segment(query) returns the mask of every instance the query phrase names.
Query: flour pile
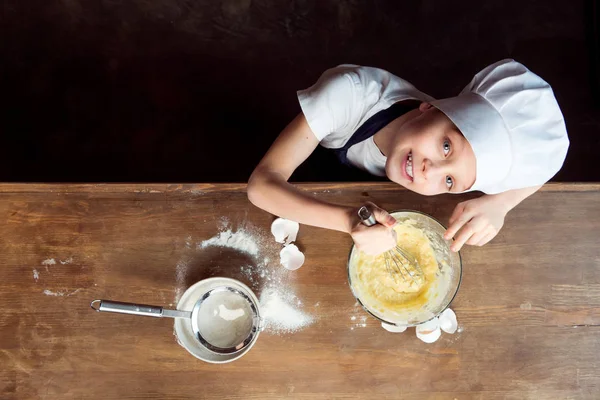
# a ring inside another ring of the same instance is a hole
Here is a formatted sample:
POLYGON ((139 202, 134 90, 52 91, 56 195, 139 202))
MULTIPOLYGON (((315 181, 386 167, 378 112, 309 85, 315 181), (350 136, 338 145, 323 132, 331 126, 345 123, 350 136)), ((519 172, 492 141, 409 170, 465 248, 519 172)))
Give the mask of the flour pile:
POLYGON ((297 299, 295 295, 283 292, 274 288, 270 288, 263 291, 260 298, 261 310, 266 323, 265 329, 274 333, 293 333, 306 327, 314 322, 314 318, 310 315, 301 311, 292 304, 302 305, 301 301, 297 299))

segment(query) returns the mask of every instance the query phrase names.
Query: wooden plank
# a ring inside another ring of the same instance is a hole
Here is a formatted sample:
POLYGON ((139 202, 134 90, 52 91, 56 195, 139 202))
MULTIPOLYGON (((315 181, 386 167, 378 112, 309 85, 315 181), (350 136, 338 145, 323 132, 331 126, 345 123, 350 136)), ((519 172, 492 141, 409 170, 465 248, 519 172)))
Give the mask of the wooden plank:
MULTIPOLYGON (((186 183, 178 184, 156 183, 67 183, 60 184, 42 183, 0 183, 0 193, 41 193, 45 195, 61 193, 124 193, 155 194, 180 192, 199 196, 205 193, 237 191, 245 190, 246 183, 186 183)), ((407 191, 407 190, 391 182, 303 182, 296 184, 304 189, 329 193, 335 193, 341 191, 356 190, 377 191, 384 190, 407 191)), ((541 192, 595 192, 600 190, 600 183, 552 182, 541 187, 541 192)))
MULTIPOLYGON (((299 271, 287 272, 277 265, 279 246, 270 238, 269 227, 273 217, 249 205, 242 184, 215 185, 27 185, 0 185, 0 213, 4 218, 0 234, 0 398, 205 399, 353 399, 360 398, 487 399, 539 398, 596 399, 600 383, 597 355, 600 351, 599 250, 596 243, 599 236, 600 192, 594 185, 550 185, 511 213, 499 237, 486 247, 465 249, 463 283, 454 305, 462 331, 428 346, 415 338, 414 330, 394 335, 381 329, 378 322, 364 313, 351 294, 346 282, 346 261, 352 240, 345 234, 302 226, 297 244, 305 251, 307 262, 299 271), (172 306, 179 291, 205 276, 224 275, 240 279, 260 291, 266 278, 244 274, 239 268, 267 259, 268 271, 279 274, 282 286, 295 293, 305 311, 315 316, 315 324, 293 334, 262 333, 255 347, 244 358, 227 365, 210 365, 196 360, 176 343, 171 321, 93 313, 88 303, 96 297, 172 306), (249 230, 260 246, 260 259, 220 248, 198 248, 198 244, 227 228, 249 230)), ((368 199, 390 209, 418 209, 446 221, 457 201, 471 196, 421 197, 388 184, 307 184, 302 187, 327 200, 357 205, 368 199)))

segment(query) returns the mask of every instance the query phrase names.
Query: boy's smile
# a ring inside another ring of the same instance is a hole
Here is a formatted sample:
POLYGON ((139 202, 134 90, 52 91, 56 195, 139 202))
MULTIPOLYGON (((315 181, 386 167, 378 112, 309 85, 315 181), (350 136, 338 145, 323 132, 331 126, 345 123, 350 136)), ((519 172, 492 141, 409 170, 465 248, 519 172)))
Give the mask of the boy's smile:
POLYGON ((432 195, 450 192, 459 193, 469 189, 475 183, 476 173, 476 160, 475 155, 470 145, 454 124, 444 114, 427 103, 422 103, 419 108, 399 117, 375 135, 374 141, 387 158, 385 170, 389 179, 415 192, 425 195, 432 195))
POLYGON ((412 159, 412 153, 413 152, 409 151, 404 159, 403 159, 401 171, 404 173, 404 177, 411 182, 415 181, 414 180, 414 177, 412 159))

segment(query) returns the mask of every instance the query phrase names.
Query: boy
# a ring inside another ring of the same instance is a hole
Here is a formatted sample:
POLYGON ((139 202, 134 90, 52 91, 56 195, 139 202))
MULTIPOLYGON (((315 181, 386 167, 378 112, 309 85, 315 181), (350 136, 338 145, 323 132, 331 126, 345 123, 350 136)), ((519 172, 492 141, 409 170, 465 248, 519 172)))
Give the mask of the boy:
POLYGON ((516 61, 508 59, 489 66, 477 74, 466 88, 457 97, 436 100, 418 90, 408 82, 380 69, 350 65, 342 65, 326 71, 311 88, 297 92, 302 111, 281 133, 254 171, 249 181, 248 196, 253 204, 273 214, 305 224, 347 232, 361 250, 371 254, 377 254, 390 249, 395 243, 391 228, 396 222, 388 213, 373 204, 369 204, 379 224, 368 228, 360 223, 355 208, 332 204, 317 199, 287 182, 293 172, 314 150, 318 144, 335 151, 341 162, 365 170, 373 175, 384 176, 410 190, 425 195, 482 191, 484 196, 457 204, 450 219, 446 239, 455 238, 451 249, 458 252, 464 244, 483 246, 501 230, 506 213, 536 191, 560 169, 565 159, 569 143, 563 117, 550 85, 516 61))

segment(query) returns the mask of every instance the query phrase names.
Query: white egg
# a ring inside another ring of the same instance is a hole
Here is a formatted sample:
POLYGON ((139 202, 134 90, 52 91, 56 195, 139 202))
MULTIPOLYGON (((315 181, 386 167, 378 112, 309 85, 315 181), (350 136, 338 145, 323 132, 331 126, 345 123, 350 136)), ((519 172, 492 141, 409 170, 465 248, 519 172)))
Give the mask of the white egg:
POLYGON ((293 244, 289 244, 284 247, 280 252, 280 262, 286 269, 291 270, 295 270, 301 267, 305 261, 305 257, 303 253, 299 250, 297 246, 293 244))
POLYGON ((278 218, 271 224, 271 232, 278 243, 283 243, 288 244, 296 240, 299 229, 299 223, 294 221, 289 220, 282 218, 278 218))
POLYGON ((439 320, 440 328, 445 332, 450 334, 454 334, 458 327, 456 315, 452 309, 448 308, 439 316, 439 320))
POLYGON ((401 326, 388 324, 384 322, 382 322, 381 325, 386 331, 394 333, 400 333, 406 331, 407 327, 405 326, 401 326))

